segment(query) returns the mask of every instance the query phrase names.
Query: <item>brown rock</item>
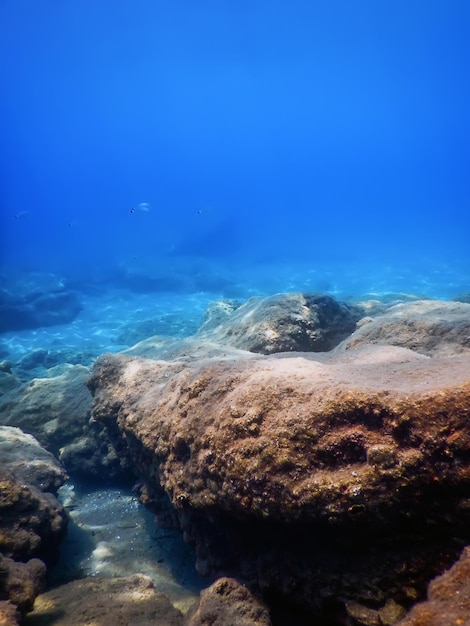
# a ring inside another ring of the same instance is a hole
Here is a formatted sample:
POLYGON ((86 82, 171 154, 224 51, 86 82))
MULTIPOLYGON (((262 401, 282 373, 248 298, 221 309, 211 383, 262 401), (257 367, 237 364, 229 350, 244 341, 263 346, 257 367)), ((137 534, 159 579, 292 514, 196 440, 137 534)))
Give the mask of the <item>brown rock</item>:
POLYGON ((398 622, 397 626, 470 626, 470 550, 468 546, 463 552, 458 562, 442 575, 431 582, 428 591, 428 600, 415 606, 403 620, 398 622))
POLYGON ((45 588, 46 578, 46 568, 43 562, 38 559, 32 559, 25 563, 12 561, 14 560, 0 556, 0 599, 9 601, 18 608, 21 613, 27 613, 32 609, 36 596, 45 588))
POLYGON ((280 294, 264 298, 254 297, 235 309, 233 313, 224 319, 216 327, 211 323, 203 325, 199 334, 207 340, 257 353, 266 354, 288 351, 308 351, 317 352, 330 350, 353 332, 355 328, 356 318, 349 308, 328 295, 316 294, 292 293, 280 294))
POLYGON ((20 624, 21 615, 15 605, 9 601, 0 601, 0 626, 19 626, 20 624))
POLYGON ((107 578, 98 576, 74 581, 47 591, 36 599, 34 610, 27 618, 26 626, 48 626, 52 623, 56 626, 102 626, 117 625, 160 626, 183 626, 183 615, 171 605, 170 601, 162 594, 157 592, 150 579, 142 574, 124 578, 107 578))
POLYGON ((55 551, 65 531, 66 525, 66 517, 63 507, 52 494, 42 492, 34 486, 20 480, 4 469, 0 468, 0 554, 19 560, 26 560, 33 556, 41 556, 55 551))
POLYGON ((147 503, 161 506, 151 498, 163 489, 170 499, 187 539, 196 543, 200 573, 232 572, 271 593, 287 595, 322 615, 333 600, 382 609, 391 598, 399 605, 409 602, 407 589, 423 591, 426 582, 454 559, 458 549, 455 537, 468 535, 470 482, 470 355, 428 357, 394 346, 372 346, 333 354, 242 357, 237 355, 168 362, 105 354, 96 363, 89 385, 95 396, 93 415, 105 423, 129 457, 133 467, 147 482, 147 503))
POLYGON ((440 355, 445 356, 460 353, 470 353, 470 304, 429 300, 398 304, 387 309, 384 314, 358 323, 358 329, 339 346, 339 350, 347 350, 371 344, 390 345, 405 347, 430 356, 440 355))
POLYGON ((185 626, 271 626, 268 608, 243 585, 231 578, 220 578, 208 588, 203 591, 199 601, 186 617, 185 626))

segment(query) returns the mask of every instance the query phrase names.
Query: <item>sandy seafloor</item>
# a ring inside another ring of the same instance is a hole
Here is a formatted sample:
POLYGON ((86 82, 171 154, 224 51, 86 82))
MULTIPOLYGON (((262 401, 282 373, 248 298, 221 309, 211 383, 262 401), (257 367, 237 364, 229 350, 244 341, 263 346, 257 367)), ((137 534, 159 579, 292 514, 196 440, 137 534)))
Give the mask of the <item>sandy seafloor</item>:
MULTIPOLYGON (((315 291, 328 293, 340 299, 381 299, 390 294, 406 294, 438 299, 451 299, 461 294, 470 292, 470 273, 464 263, 460 268, 443 265, 433 267, 424 263, 419 269, 408 267, 397 270, 394 266, 372 267, 344 267, 341 272, 312 270, 270 265, 252 276, 251 286, 247 277, 233 289, 227 288, 219 291, 135 293, 121 288, 102 286, 92 293, 76 291, 83 308, 75 320, 69 324, 24 331, 3 333, 0 337, 0 359, 5 358, 15 366, 28 353, 41 349, 62 355, 63 360, 91 365, 96 357, 106 352, 114 352, 129 348, 129 343, 123 341, 123 332, 146 320, 153 320, 159 334, 183 337, 192 334, 199 326, 205 309, 210 302, 225 297, 235 298, 242 302, 251 296, 291 291, 315 291)), ((184 611, 194 602, 201 588, 211 583, 196 576, 194 568, 194 555, 189 547, 185 546, 178 532, 157 528, 150 513, 141 506, 130 488, 100 486, 88 487, 70 482, 61 489, 61 497, 70 515, 71 521, 69 532, 63 545, 59 565, 51 573, 51 583, 56 584, 78 577, 98 575, 123 576, 139 572, 150 575, 158 590, 164 592, 177 607, 184 611)))

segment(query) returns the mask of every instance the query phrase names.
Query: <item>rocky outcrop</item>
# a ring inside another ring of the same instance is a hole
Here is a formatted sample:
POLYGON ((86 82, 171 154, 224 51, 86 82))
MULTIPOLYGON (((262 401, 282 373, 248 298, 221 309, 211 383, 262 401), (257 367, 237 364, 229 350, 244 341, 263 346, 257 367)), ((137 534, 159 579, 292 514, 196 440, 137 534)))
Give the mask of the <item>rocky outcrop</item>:
POLYGON ((33 291, 20 296, 4 291, 0 292, 0 332, 15 331, 69 323, 75 319, 82 307, 75 293, 65 290, 58 290, 49 292, 33 291))
POLYGON ((123 355, 104 355, 96 364, 89 384, 94 396, 93 416, 104 423, 146 485, 142 494, 158 513, 169 500, 187 539, 196 543, 200 573, 236 573, 268 594, 283 595, 324 617, 339 621, 372 611, 397 616, 421 595, 430 579, 452 563, 461 548, 460 538, 467 537, 470 519, 470 461, 469 457, 470 355, 429 357, 407 349, 390 346, 370 346, 363 349, 340 351, 334 354, 261 356, 243 353, 165 361, 155 361, 123 355))
POLYGON ((10 459, 9 466, 16 466, 21 478, 15 476, 4 468, 0 466, 0 601, 9 601, 11 604, 3 603, 0 609, 0 619, 12 616, 11 603, 23 614, 31 610, 36 596, 45 587, 46 567, 43 561, 35 557, 49 560, 53 559, 66 528, 66 517, 63 507, 52 494, 43 492, 23 480, 26 476, 41 483, 45 477, 44 467, 48 465, 49 461, 40 460, 38 471, 18 467, 18 459, 10 459))
POLYGON ((34 558, 24 563, 15 561, 9 558, 5 558, 0 553, 0 600, 9 602, 11 608, 12 604, 22 615, 32 610, 35 599, 39 593, 45 589, 46 581, 46 566, 41 560, 34 558))
POLYGON ((34 486, 19 479, 3 468, 0 468, 0 553, 7 557, 23 561, 36 556, 44 557, 53 555, 64 533, 66 525, 66 517, 63 507, 52 494, 43 492, 34 486))
POLYGON ((346 350, 372 344, 401 346, 430 356, 441 355, 450 355, 458 353, 470 353, 470 304, 429 300, 398 304, 387 309, 383 314, 373 318, 368 316, 360 321, 358 330, 341 344, 339 349, 346 350))
POLYGON ((113 624, 148 626, 183 626, 183 615, 173 607, 167 598, 156 590, 150 579, 142 575, 136 575, 125 578, 107 578, 99 576, 74 581, 50 590, 38 597, 33 612, 28 618, 28 626, 48 626, 51 622, 51 615, 54 616, 54 626, 82 626, 87 623, 96 626, 106 626, 113 624))
POLYGON ((16 606, 11 602, 7 600, 5 601, 0 600, 0 626, 19 626, 21 618, 21 615, 16 606))
POLYGON ((411 611, 397 626, 468 626, 470 622, 470 547, 466 547, 458 562, 448 571, 431 582, 428 591, 428 600, 415 606, 411 611))
POLYGON ((104 472, 109 480, 122 476, 126 470, 122 465, 102 426, 90 419, 92 399, 86 384, 90 369, 79 365, 65 365, 56 369, 48 370, 49 378, 36 378, 19 386, 15 386, 9 391, 0 396, 0 424, 7 426, 15 426, 32 435, 49 451, 59 458, 69 473, 79 477, 96 478, 104 472))
POLYGON ((218 326, 214 322, 215 313, 214 306, 208 312, 205 320, 198 334, 209 341, 257 353, 266 354, 288 351, 305 351, 318 352, 331 350, 354 331, 357 318, 348 306, 339 302, 331 296, 319 294, 290 293, 276 295, 264 298, 256 297, 250 299, 227 316, 220 315, 218 326))
POLYGON ((19 428, 4 426, 0 426, 0 457, 2 467, 10 471, 20 480, 35 486, 42 491, 56 493, 58 488, 65 482, 67 476, 63 467, 50 452, 46 451, 33 436, 23 433, 19 428))
POLYGON ((264 603, 257 598, 243 585, 234 579, 226 578, 220 578, 208 588, 202 592, 199 602, 192 608, 186 618, 184 626, 271 626, 270 613, 264 603))

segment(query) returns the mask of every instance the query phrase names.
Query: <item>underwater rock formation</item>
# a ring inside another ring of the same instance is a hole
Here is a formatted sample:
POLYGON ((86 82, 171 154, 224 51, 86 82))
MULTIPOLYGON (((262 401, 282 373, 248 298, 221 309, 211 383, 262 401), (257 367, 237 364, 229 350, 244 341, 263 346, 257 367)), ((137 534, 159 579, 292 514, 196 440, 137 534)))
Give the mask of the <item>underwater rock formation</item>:
POLYGON ((318 352, 331 350, 355 330, 357 318, 349 307, 329 295, 300 293, 288 293, 263 298, 259 297, 251 298, 226 317, 221 317, 219 323, 216 327, 211 319, 207 319, 198 334, 206 340, 262 354, 270 354, 287 351, 318 352))
POLYGON ((33 436, 26 434, 18 428, 5 426, 0 426, 0 452, 1 466, 14 474, 18 479, 35 486, 45 492, 57 493, 58 488, 63 485, 67 477, 64 469, 54 456, 43 448, 33 436))
POLYGON ((89 384, 94 396, 93 416, 105 423, 118 448, 127 456, 136 473, 144 479, 143 499, 161 515, 168 500, 187 539, 196 543, 198 570, 205 575, 221 572, 243 578, 270 596, 280 594, 318 614, 340 621, 359 608, 393 612, 397 615, 424 593, 427 582, 455 560, 469 534, 470 506, 469 458, 470 356, 466 354, 431 358, 401 347, 370 346, 330 354, 261 356, 248 354, 160 362, 123 355, 106 355, 97 360, 89 384))
POLYGON ((245 587, 236 580, 224 577, 217 580, 209 587, 202 592, 199 602, 190 610, 184 622, 185 626, 227 626, 231 625, 242 626, 271 626, 271 621, 268 608, 245 587))
MULTIPOLYGON (((26 562, 17 562, 12 559, 3 557, 0 553, 0 600, 7 601, 18 610, 20 614, 24 614, 32 610, 35 599, 39 593, 45 589, 46 581, 46 565, 39 559, 35 558, 31 559, 26 562)), ((6 622, 7 626, 11 626, 11 622, 6 622)))
POLYGON ((396 625, 399 626, 464 626, 469 624, 470 616, 470 549, 468 546, 463 552, 459 560, 447 572, 433 580, 429 586, 427 601, 416 605, 405 618, 396 625))
POLYGON ((113 479, 122 476, 125 471, 102 426, 90 420, 92 399, 85 383, 89 375, 89 369, 79 365, 65 365, 48 371, 49 377, 43 378, 36 378, 19 386, 15 385, 0 397, 0 424, 18 427, 37 438, 41 445, 56 456, 63 464, 69 473, 79 477, 92 478, 98 477, 104 468, 108 478, 113 479))
MULTIPOLYGON (((0 469, 0 600, 4 601, 9 600, 22 614, 31 610, 36 596, 45 586, 46 565, 40 559, 52 559, 56 553, 58 546, 65 533, 66 517, 62 506, 51 493, 44 493, 24 480, 25 474, 41 481, 44 474, 42 470, 37 473, 26 470, 23 474, 23 478, 19 478, 4 468, 3 463, 0 469)), ((0 618, 3 612, 11 617, 11 606, 7 604, 0 607, 0 618)), ((35 462, 30 457, 29 462, 35 462)))
POLYGON ((64 290, 46 293, 40 292, 33 292, 20 297, 4 292, 0 293, 0 332, 15 331, 70 323, 76 318, 82 307, 76 295, 72 292, 64 290))
POLYGON ((360 321, 358 330, 348 339, 341 344, 341 349, 345 350, 371 344, 401 346, 429 356, 444 355, 450 355, 458 353, 470 353, 470 304, 430 300, 420 301, 398 304, 387 309, 383 314, 373 318, 366 318, 360 321))
POLYGON ((38 556, 52 556, 65 530, 66 524, 66 518, 63 507, 52 494, 43 492, 34 486, 15 477, 12 473, 1 467, 0 472, 0 498, 2 514, 0 518, 0 553, 7 557, 19 560, 24 560, 38 556))
POLYGON ((163 594, 157 592, 151 580, 143 575, 136 575, 124 578, 108 578, 101 575, 73 581, 50 590, 40 596, 36 601, 34 614, 28 618, 28 626, 48 626, 52 615, 54 616, 54 626, 81 626, 88 624, 105 625, 105 624, 149 626, 183 626, 183 616, 169 601, 163 594))

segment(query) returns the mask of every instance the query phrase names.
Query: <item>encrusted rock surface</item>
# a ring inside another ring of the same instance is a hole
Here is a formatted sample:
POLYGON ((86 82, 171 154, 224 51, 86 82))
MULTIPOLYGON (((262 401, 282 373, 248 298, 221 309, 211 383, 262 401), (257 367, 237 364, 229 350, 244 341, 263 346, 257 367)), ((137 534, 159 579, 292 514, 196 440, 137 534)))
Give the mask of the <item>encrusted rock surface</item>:
POLYGON ((219 579, 201 593, 200 599, 196 606, 192 608, 186 617, 185 626, 271 626, 269 611, 263 602, 254 596, 249 589, 234 579, 224 577, 219 579))
POLYGON ((101 425, 90 419, 92 399, 85 383, 89 375, 89 369, 80 365, 67 365, 49 370, 50 377, 33 379, 29 382, 15 387, 0 397, 0 425, 15 426, 32 435, 49 451, 59 458, 69 473, 79 477, 92 478, 99 477, 104 471, 109 479, 121 476, 125 470, 101 425))
MULTIPOLYGON (((11 473, 2 466, 0 470, 0 600, 12 602, 23 613, 30 611, 36 596, 45 586, 46 567, 42 560, 30 557, 53 558, 66 529, 66 516, 62 506, 51 493, 44 493, 37 488, 11 473)), ((25 474, 40 482, 45 478, 42 469, 37 473, 26 470, 25 474)), ((11 607, 6 603, 0 609, 0 620, 3 612, 8 617, 11 607)))
POLYGON ((431 582, 428 591, 428 600, 415 606, 411 611, 397 626, 468 626, 470 622, 470 547, 467 547, 463 552, 458 562, 442 575, 431 582))
POLYGON ((46 582, 46 566, 41 560, 34 558, 24 563, 15 561, 9 558, 5 558, 0 553, 0 600, 8 601, 17 608, 20 613, 26 613, 32 610, 35 598, 40 592, 44 590, 46 582))
POLYGON ((345 350, 371 344, 392 345, 408 348, 430 356, 463 353, 470 354, 470 304, 458 302, 450 302, 431 300, 420 301, 398 304, 387 309, 382 315, 364 320, 369 323, 360 323, 360 328, 348 339, 341 344, 340 348, 345 350))
POLYGON ((253 297, 225 317, 221 316, 219 324, 215 326, 209 315, 198 334, 211 341, 258 353, 265 354, 288 351, 307 351, 318 352, 332 349, 355 330, 357 318, 349 307, 329 295, 301 293, 290 293, 264 297, 253 297))
POLYGON ((105 355, 97 361, 89 385, 95 396, 93 415, 106 425, 146 483, 145 500, 159 510, 163 490, 170 499, 187 539, 196 542, 201 573, 234 572, 269 593, 280 593, 320 614, 339 620, 348 603, 355 602, 383 613, 393 599, 396 615, 423 593, 427 582, 455 560, 470 523, 470 466, 468 452, 470 441, 470 355, 428 357, 406 349, 390 346, 372 346, 357 350, 339 351, 335 354, 260 356, 244 353, 196 359, 157 361, 121 355, 105 355))
POLYGON ((26 434, 18 428, 6 426, 0 426, 0 462, 2 467, 10 471, 20 480, 35 486, 44 491, 56 493, 58 488, 64 483, 67 477, 63 467, 51 453, 42 448, 37 440, 31 435, 26 434))
POLYGON ((0 626, 19 626, 21 617, 21 615, 16 606, 11 602, 7 600, 4 601, 0 600, 0 626))
POLYGON ((34 486, 20 480, 4 468, 0 468, 0 553, 16 560, 26 560, 32 557, 50 555, 54 552, 63 535, 66 525, 66 517, 63 507, 51 493, 44 493, 34 486))
POLYGON ((124 578, 108 578, 100 576, 73 581, 48 591, 37 598, 33 613, 26 619, 26 626, 63 626, 83 626, 87 625, 100 626, 118 625, 159 626, 183 626, 183 616, 162 593, 158 593, 150 579, 142 574, 124 578))

